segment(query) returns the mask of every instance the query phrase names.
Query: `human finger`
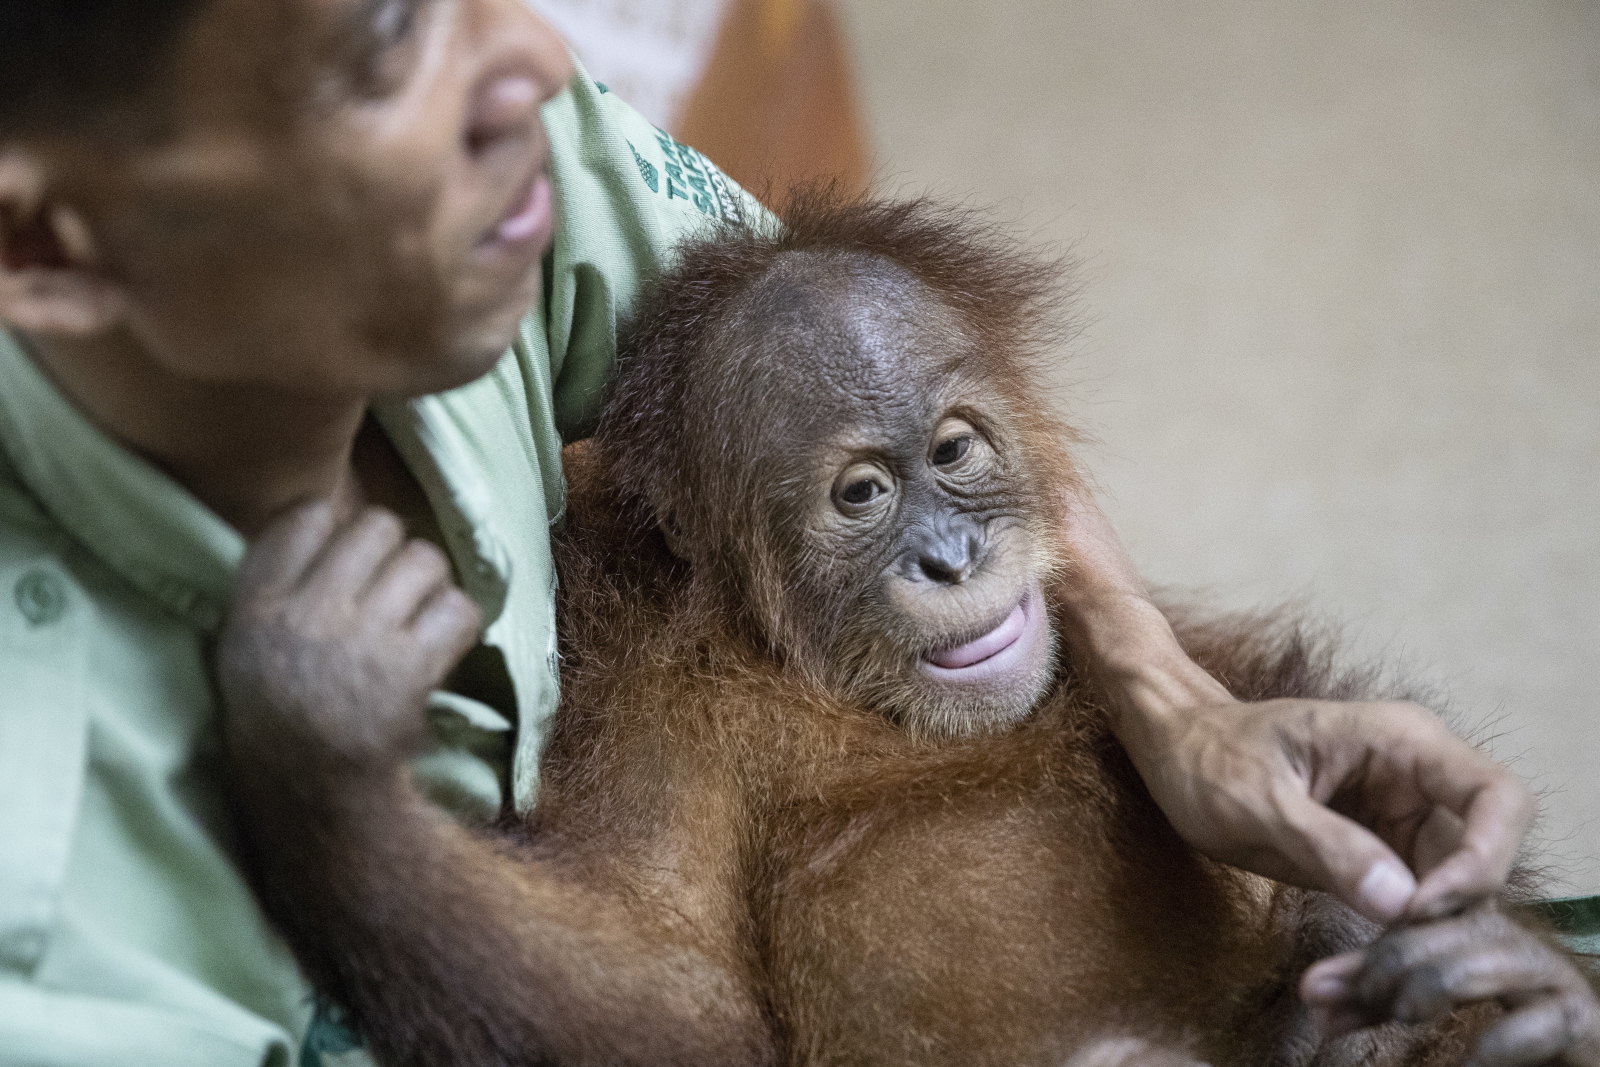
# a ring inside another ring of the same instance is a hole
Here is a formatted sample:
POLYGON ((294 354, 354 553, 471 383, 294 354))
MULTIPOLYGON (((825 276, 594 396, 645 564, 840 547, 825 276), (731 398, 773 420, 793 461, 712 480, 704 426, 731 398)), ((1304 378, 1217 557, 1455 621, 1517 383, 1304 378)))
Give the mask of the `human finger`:
POLYGON ((363 609, 363 626, 385 630, 411 623, 430 599, 451 580, 450 562, 437 547, 426 541, 412 539, 390 555, 374 579, 363 609))
POLYGON ((1416 889, 1416 881, 1402 859, 1372 831, 1298 792, 1280 799, 1281 823, 1279 848, 1289 859, 1297 861, 1302 873, 1294 881, 1332 893, 1353 909, 1379 924, 1387 924, 1402 914, 1416 889))
POLYGON ((307 573, 300 587, 316 599, 332 596, 342 596, 354 600, 363 597, 377 575, 404 540, 404 526, 392 512, 377 508, 367 508, 353 518, 332 537, 307 573))
POLYGON ((1430 813, 1419 822, 1414 821, 1415 828, 1411 835, 1410 864, 1415 874, 1424 878, 1460 849, 1464 840, 1465 820, 1441 805, 1434 805, 1430 813))
POLYGON ((293 507, 275 519, 249 547, 234 579, 235 596, 256 597, 284 592, 293 587, 333 534, 335 529, 334 508, 327 501, 313 501, 293 507))
MULTIPOLYGON (((1428 895, 1419 901, 1414 891, 1404 913, 1408 920, 1436 919, 1496 893, 1502 887, 1533 812, 1532 795, 1503 767, 1450 731, 1435 713, 1415 703, 1392 703, 1337 706, 1338 737, 1378 758, 1366 760, 1327 759, 1327 736, 1314 736, 1301 743, 1322 751, 1325 766, 1363 770, 1362 792, 1369 810, 1380 814, 1390 805, 1385 796, 1413 796, 1422 814, 1432 811, 1419 826, 1410 819, 1392 820, 1388 830, 1402 830, 1402 837, 1392 839, 1408 869, 1405 876, 1428 883, 1428 895)), ((1334 891, 1369 917, 1387 921, 1400 917, 1398 913, 1381 914, 1383 891, 1399 884, 1388 870, 1377 868, 1362 873, 1369 905, 1356 901, 1341 887, 1334 891)), ((1332 783, 1335 790, 1347 783, 1332 783)))
POLYGON ((1522 841, 1536 814, 1536 800, 1526 785, 1504 768, 1492 763, 1484 773, 1487 779, 1471 796, 1464 810, 1458 813, 1465 822, 1458 847, 1425 876, 1408 908, 1408 918, 1421 920, 1443 916, 1498 892, 1505 882, 1522 841))

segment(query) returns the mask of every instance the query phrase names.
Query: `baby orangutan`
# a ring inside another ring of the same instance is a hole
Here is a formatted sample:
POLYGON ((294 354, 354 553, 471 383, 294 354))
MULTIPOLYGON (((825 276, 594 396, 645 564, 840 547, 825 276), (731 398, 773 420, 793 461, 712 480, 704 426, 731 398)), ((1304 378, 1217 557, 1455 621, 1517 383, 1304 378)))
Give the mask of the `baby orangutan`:
MULTIPOLYGON (((1371 942, 1380 932, 1333 901, 1205 860, 1175 836, 1110 733, 1096 693, 1057 653, 1050 591, 1072 563, 1059 549, 1060 499, 1077 477, 1034 375, 1049 276, 961 219, 920 204, 799 202, 783 232, 726 231, 687 249, 643 315, 598 438, 569 454, 570 510, 558 552, 564 689, 536 811, 484 833, 462 829, 419 796, 406 767, 421 738, 425 697, 475 638, 476 618, 436 552, 404 545, 395 520, 371 513, 337 531, 326 507, 307 508, 271 531, 248 560, 218 658, 230 756, 255 886, 313 982, 345 1007, 381 1063, 411 1065, 932 1065, 1417 1064, 1600 1064, 1600 1008, 1586 979, 1561 952, 1493 907, 1383 935, 1356 965, 1346 1016, 1374 1027, 1321 1042, 1295 987, 1309 962, 1371 942)), ((1289 629, 1237 624, 1180 627, 1193 654, 1241 697, 1360 695, 1289 629)))

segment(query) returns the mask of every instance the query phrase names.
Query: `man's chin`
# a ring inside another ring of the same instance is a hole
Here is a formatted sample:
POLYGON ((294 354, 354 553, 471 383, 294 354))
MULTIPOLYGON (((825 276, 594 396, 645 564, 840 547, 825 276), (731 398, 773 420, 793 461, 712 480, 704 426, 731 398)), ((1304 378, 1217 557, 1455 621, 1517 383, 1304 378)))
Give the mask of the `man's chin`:
POLYGON ((435 392, 466 384, 488 372, 511 347, 525 318, 542 292, 542 272, 535 266, 516 291, 499 300, 491 307, 479 307, 457 317, 457 325, 451 332, 452 355, 448 364, 458 374, 450 383, 428 391, 435 392))
POLYGON ((455 349, 447 359, 436 360, 425 369, 408 377, 391 395, 404 399, 444 392, 470 384, 487 374, 507 352, 514 337, 514 332, 501 343, 479 345, 455 349))
POLYGON ((492 313, 475 315, 471 321, 451 331, 447 353, 441 353, 419 377, 422 381, 406 391, 413 396, 447 391, 470 383, 488 373, 511 348, 523 320, 532 304, 531 299, 511 302, 492 313))

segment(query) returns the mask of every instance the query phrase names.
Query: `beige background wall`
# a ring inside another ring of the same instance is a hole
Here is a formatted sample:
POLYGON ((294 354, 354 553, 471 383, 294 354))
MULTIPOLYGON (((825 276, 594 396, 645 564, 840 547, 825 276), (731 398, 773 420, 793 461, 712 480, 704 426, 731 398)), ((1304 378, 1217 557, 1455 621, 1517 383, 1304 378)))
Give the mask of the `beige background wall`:
POLYGON ((1084 2, 1080 0, 839 0, 854 41, 867 117, 887 185, 973 197, 1050 243, 1075 242, 1088 261, 1085 306, 1094 318, 1064 371, 1076 412, 1101 438, 1093 460, 1123 534, 1151 579, 1209 589, 1223 604, 1248 605, 1300 594, 1349 623, 1368 645, 1448 685, 1469 720, 1496 723, 1495 750, 1550 793, 1544 829, 1566 859, 1566 889, 1599 893, 1600 819, 1600 4, 1591 0, 1424 3, 1405 0, 1084 2))

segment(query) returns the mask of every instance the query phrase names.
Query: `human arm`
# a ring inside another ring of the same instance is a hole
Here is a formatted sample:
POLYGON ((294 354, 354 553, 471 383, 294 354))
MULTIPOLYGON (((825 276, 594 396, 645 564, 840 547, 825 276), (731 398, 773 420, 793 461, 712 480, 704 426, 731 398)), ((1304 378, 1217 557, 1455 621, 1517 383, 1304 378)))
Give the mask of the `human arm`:
POLYGON ((652 903, 629 893, 627 872, 608 868, 601 879, 523 834, 497 840, 465 831, 419 796, 404 765, 421 741, 424 701, 477 637, 477 610, 449 581, 448 564, 430 545, 403 542, 397 520, 372 511, 339 529, 327 507, 313 504, 281 520, 253 547, 242 569, 217 656, 230 777, 247 847, 246 866, 266 909, 317 986, 343 1005, 382 1063, 423 1065, 543 1063, 760 1064, 765 1040, 757 1015, 712 931, 682 920, 683 900, 652 903))
POLYGON ((1531 793, 1515 777, 1454 735, 1428 710, 1410 703, 1289 700, 1241 704, 1184 652, 1106 519, 1087 493, 1072 492, 1065 505, 1065 537, 1075 568, 1060 585, 1064 635, 1073 653, 1110 695, 1113 726, 1159 805, 1186 840, 1210 856, 1286 882, 1327 890, 1376 922, 1441 915, 1500 889, 1535 809, 1531 793))

